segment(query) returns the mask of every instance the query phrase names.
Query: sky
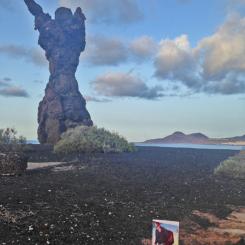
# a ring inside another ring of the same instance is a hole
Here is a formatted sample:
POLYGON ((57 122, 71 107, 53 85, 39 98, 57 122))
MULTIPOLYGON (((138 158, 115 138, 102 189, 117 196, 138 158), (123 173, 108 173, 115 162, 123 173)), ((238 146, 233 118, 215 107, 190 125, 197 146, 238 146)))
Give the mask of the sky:
MULTIPOLYGON (((186 133, 201 132, 211 137, 227 137, 245 134, 245 0, 83 0, 36 0, 42 7, 44 12, 53 16, 56 9, 61 6, 70 7, 73 11, 80 5, 86 17, 86 47, 80 58, 80 62, 76 75, 80 91, 87 101, 87 108, 95 125, 117 132, 131 141, 139 141, 167 136, 175 131, 182 131, 186 133)), ((0 128, 13 127, 21 134, 32 140, 37 139, 37 113, 38 105, 44 95, 44 90, 49 78, 48 64, 43 51, 37 44, 39 32, 34 30, 34 18, 28 11, 23 0, 0 0, 0 128)))

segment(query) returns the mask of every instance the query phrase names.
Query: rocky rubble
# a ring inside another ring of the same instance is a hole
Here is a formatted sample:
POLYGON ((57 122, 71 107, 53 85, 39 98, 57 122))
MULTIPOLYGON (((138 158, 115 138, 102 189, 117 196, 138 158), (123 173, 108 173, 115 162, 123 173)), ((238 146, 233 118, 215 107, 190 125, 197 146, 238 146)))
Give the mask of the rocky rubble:
POLYGON ((23 155, 19 153, 0 153, 0 175, 14 175, 23 173, 27 168, 27 158, 23 155))

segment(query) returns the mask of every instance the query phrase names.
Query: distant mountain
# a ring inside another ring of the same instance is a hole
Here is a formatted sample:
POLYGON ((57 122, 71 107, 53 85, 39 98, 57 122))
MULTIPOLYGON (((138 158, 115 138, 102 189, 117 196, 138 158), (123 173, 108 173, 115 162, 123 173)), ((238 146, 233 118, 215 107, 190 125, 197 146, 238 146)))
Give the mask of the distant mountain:
POLYGON ((207 136, 201 133, 183 134, 185 133, 181 132, 177 131, 170 135, 163 138, 152 139, 144 141, 143 143, 158 144, 176 144, 180 143, 185 144, 183 143, 192 144, 238 144, 245 145, 245 135, 228 138, 220 138, 214 139, 207 136))
POLYGON ((153 139, 145 141, 144 143, 165 143, 169 144, 174 143, 184 143, 201 144, 208 144, 209 142, 209 138, 205 135, 201 133, 197 133, 189 134, 187 135, 182 132, 177 131, 170 135, 166 137, 157 139, 153 139))

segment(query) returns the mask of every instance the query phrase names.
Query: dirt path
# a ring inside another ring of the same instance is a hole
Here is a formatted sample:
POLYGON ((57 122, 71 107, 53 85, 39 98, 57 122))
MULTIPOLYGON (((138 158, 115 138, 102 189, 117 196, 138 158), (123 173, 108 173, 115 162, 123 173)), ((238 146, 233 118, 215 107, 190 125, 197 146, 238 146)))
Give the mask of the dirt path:
POLYGON ((64 164, 64 162, 45 162, 41 163, 40 161, 40 163, 32 162, 28 162, 28 166, 27 170, 39 169, 44 168, 58 166, 64 164))

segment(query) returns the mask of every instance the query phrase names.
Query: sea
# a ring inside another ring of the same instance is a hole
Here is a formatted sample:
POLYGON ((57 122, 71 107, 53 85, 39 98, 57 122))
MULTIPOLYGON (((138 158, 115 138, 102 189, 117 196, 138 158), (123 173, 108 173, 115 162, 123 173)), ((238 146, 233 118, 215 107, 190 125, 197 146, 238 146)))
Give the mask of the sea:
POLYGON ((27 144, 39 144, 39 141, 37 140, 27 140, 27 144))
MULTIPOLYGON (((245 146, 237 145, 219 144, 185 144, 181 143, 177 144, 156 144, 138 143, 133 143, 137 146, 146 147, 157 147, 179 148, 183 148, 202 149, 209 149, 228 150, 237 150, 235 151, 245 150, 245 146)), ((30 144, 38 144, 40 143, 36 140, 28 140, 27 143, 30 144)))
POLYGON ((136 146, 147 147, 157 147, 180 148, 184 148, 201 149, 209 149, 226 150, 237 150, 235 151, 245 150, 245 146, 235 145, 226 145, 222 144, 218 145, 214 144, 155 144, 139 143, 135 143, 136 146))

